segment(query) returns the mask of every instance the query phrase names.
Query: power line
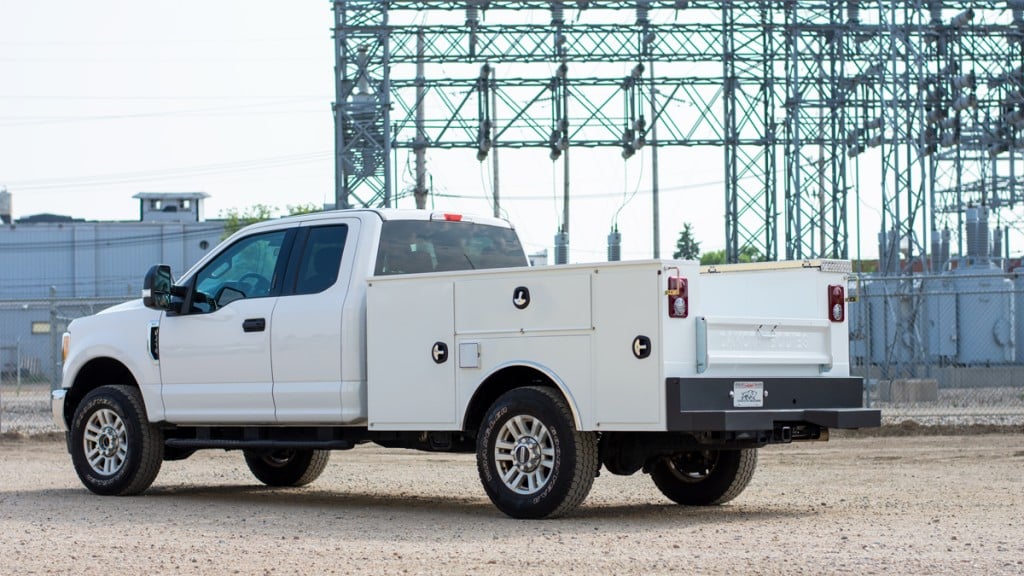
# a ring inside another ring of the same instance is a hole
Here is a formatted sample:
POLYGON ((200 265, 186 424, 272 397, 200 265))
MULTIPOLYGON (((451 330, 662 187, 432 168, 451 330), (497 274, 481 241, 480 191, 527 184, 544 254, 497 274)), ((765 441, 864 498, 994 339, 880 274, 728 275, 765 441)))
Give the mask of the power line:
MULTIPOLYGON (((258 111, 253 109, 272 107, 280 105, 322 100, 318 97, 287 99, 247 104, 235 104, 228 106, 216 106, 163 111, 75 116, 37 117, 20 115, 14 116, 0 116, 0 126, 14 127, 18 126, 62 123, 151 118, 193 116, 203 116, 215 111, 220 115, 227 115, 222 113, 229 112, 233 115, 283 113, 295 113, 295 110, 258 111)), ((315 110, 309 109, 301 112, 323 112, 323 110, 315 110)))
POLYGON ((9 190, 43 190, 77 188, 89 188, 102 186, 163 180, 168 179, 260 170, 319 162, 333 157, 333 151, 317 151, 282 156, 261 158, 241 161, 180 167, 86 176, 78 176, 61 178, 7 181, 5 184, 9 190))

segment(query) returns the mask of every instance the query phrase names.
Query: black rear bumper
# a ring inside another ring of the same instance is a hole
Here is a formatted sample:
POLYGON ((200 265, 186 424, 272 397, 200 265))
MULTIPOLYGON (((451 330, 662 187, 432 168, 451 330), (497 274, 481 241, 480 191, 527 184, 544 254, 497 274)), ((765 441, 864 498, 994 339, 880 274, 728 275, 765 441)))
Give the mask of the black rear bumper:
POLYGON ((667 422, 669 431, 765 431, 784 426, 805 425, 839 429, 876 427, 881 425, 881 410, 863 408, 863 383, 861 378, 670 378, 666 379, 667 422), (764 391, 761 407, 735 407, 732 393, 737 382, 760 382, 764 391))

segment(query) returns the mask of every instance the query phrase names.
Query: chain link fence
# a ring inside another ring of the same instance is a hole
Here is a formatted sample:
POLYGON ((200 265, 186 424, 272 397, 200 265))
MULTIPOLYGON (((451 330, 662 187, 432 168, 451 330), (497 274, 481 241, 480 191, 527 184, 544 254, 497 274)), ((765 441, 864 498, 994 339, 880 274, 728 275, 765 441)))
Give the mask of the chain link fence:
POLYGON ((885 278, 859 277, 851 288, 859 300, 849 305, 851 373, 865 378, 866 404, 882 409, 885 423, 916 422, 921 425, 966 426, 988 425, 1017 426, 1024 424, 1024 277, 987 268, 967 268, 940 275, 885 278))
MULTIPOLYGON (((852 283, 850 293, 858 295, 858 301, 849 303, 851 373, 865 378, 865 404, 882 409, 885 424, 914 421, 922 425, 972 426, 979 425, 1018 426, 1024 424, 1024 276, 984 270, 979 272, 897 278, 859 277, 852 283)), ((73 318, 93 314, 125 299, 59 299, 55 297, 42 300, 0 300, 0 432, 38 433, 53 430, 49 401, 50 390, 60 385, 61 335, 73 318)))
POLYGON ((53 297, 48 299, 0 300, 0 433, 6 432, 39 433, 53 430, 50 407, 50 391, 60 386, 61 368, 61 336, 72 319, 93 314, 116 304, 123 302, 126 298, 110 299, 60 299, 53 297))

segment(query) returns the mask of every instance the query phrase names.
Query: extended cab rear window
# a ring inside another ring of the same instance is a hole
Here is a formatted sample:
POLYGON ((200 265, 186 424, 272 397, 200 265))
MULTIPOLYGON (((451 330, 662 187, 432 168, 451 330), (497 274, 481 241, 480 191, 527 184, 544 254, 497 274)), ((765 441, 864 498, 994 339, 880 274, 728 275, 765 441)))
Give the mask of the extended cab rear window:
POLYGON ((386 275, 528 266, 528 261, 515 232, 511 229, 469 222, 400 220, 383 222, 375 270, 375 275, 386 275))

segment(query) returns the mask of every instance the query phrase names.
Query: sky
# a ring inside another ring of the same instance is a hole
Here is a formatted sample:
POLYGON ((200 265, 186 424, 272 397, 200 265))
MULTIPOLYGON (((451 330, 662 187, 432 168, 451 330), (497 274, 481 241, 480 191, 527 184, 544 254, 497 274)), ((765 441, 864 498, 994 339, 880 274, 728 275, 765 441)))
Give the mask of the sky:
MULTIPOLYGON (((157 3, 134 0, 54 1, 0 0, 0 184, 11 193, 14 218, 47 212, 94 220, 137 220, 136 192, 207 192, 206 217, 215 218, 230 210, 261 204, 278 207, 334 202, 333 129, 334 69, 331 2, 324 1, 273 2, 228 0, 157 3)), ((604 261, 608 233, 615 224, 623 235, 623 259, 651 258, 653 242, 649 146, 625 163, 617 150, 584 150, 571 155, 570 261, 604 261)), ((721 171, 722 149, 660 150, 661 255, 670 257, 683 224, 690 222, 704 252, 724 248, 724 190, 721 171)), ((545 150, 500 150, 502 213, 515 224, 529 252, 551 249, 562 215, 562 165, 550 161, 545 150)), ((490 215, 491 166, 477 162, 473 151, 429 151, 428 165, 435 192, 432 208, 490 215)), ((866 224, 865 252, 870 252, 877 224, 866 224)), ((402 170, 397 190, 409 184, 408 174, 402 170)), ((864 203, 866 219, 878 209, 864 203)), ((409 197, 399 202, 399 207, 414 207, 409 197)), ((851 252, 857 224, 851 222, 851 252)))

